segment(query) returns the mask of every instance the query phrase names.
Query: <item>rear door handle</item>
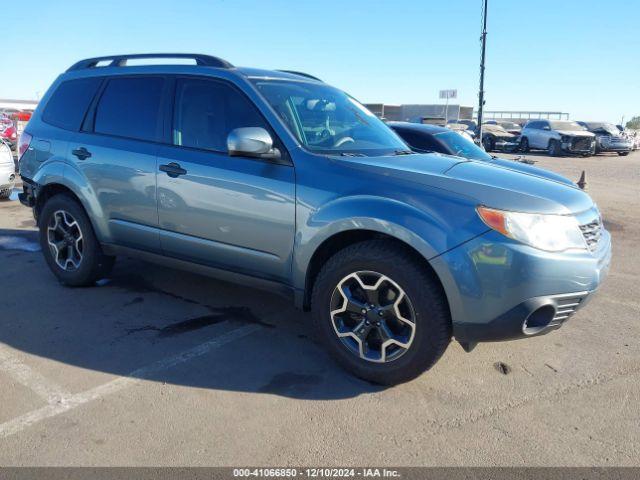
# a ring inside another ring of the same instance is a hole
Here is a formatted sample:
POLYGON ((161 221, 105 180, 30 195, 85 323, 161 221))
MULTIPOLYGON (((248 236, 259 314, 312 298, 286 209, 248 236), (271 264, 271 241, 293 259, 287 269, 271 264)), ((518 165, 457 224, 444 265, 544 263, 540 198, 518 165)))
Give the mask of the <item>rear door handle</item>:
POLYGON ((168 164, 160 165, 159 169, 164 172, 170 177, 175 178, 181 175, 185 175, 188 171, 184 169, 176 162, 172 162, 168 164))
POLYGON ((72 153, 75 156, 80 160, 84 160, 87 158, 91 157, 92 155, 85 147, 81 147, 73 150, 72 153))

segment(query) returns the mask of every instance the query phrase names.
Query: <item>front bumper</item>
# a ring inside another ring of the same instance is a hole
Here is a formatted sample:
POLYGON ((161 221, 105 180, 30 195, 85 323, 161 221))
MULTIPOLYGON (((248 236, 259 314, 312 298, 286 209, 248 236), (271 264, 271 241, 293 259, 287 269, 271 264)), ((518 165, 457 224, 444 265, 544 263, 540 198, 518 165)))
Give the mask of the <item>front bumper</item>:
POLYGON ((602 152, 617 152, 615 153, 624 152, 628 152, 632 151, 633 144, 629 143, 625 143, 619 142, 621 143, 617 143, 599 144, 597 147, 597 151, 602 152))
POLYGON ((492 230, 430 261, 443 283, 451 311, 454 337, 461 343, 470 343, 516 339, 544 334, 560 327, 579 309, 587 303, 607 275, 611 259, 611 236, 603 229, 596 251, 575 251, 556 253, 544 252, 511 240, 492 230))
POLYGON ((518 150, 520 147, 520 142, 518 138, 518 140, 510 141, 505 140, 497 139, 494 144, 494 149, 498 150, 510 152, 518 150))
POLYGON ((561 142, 561 149, 565 152, 571 154, 591 154, 595 152, 596 144, 595 138, 587 137, 572 137, 567 140, 561 142))

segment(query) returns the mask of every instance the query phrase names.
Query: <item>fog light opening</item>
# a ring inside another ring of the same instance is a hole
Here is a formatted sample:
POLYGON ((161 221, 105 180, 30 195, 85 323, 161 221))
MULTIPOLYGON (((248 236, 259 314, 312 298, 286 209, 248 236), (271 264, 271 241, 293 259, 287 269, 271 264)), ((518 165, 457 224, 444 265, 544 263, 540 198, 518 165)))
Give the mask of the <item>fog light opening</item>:
POLYGON ((527 335, 533 335, 539 333, 547 327, 552 320, 555 314, 555 308, 551 305, 544 305, 533 312, 526 318, 523 324, 523 332, 527 335))

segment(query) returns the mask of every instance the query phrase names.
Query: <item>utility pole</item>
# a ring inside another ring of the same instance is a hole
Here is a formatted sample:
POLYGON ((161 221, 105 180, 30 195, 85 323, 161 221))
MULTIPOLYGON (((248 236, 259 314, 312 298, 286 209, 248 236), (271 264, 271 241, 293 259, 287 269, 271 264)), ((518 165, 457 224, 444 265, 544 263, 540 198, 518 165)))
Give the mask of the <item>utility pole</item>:
POLYGON ((484 77, 485 65, 486 47, 487 25, 487 14, 488 0, 482 0, 484 5, 483 12, 481 39, 481 52, 480 75, 479 103, 478 110, 478 115, 479 141, 482 142, 482 129, 484 100, 484 77))

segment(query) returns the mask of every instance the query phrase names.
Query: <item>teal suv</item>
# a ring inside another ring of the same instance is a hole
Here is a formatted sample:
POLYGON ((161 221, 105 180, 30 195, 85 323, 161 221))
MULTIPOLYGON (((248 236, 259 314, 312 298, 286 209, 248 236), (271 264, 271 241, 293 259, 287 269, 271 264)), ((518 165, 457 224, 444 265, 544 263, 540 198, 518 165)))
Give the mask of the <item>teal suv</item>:
POLYGON ((128 255, 286 294, 303 310, 310 310, 319 338, 336 360, 355 375, 384 385, 406 381, 429 369, 440 358, 453 337, 469 351, 477 342, 515 339, 544 334, 563 325, 595 292, 609 270, 611 238, 591 197, 565 179, 553 179, 533 167, 522 171, 505 165, 433 153, 414 153, 397 135, 349 95, 305 73, 235 67, 225 60, 206 55, 154 54, 83 59, 58 77, 42 100, 19 142, 20 172, 25 185, 19 199, 34 210, 45 260, 58 280, 67 286, 87 286, 108 275, 117 255, 128 255))

